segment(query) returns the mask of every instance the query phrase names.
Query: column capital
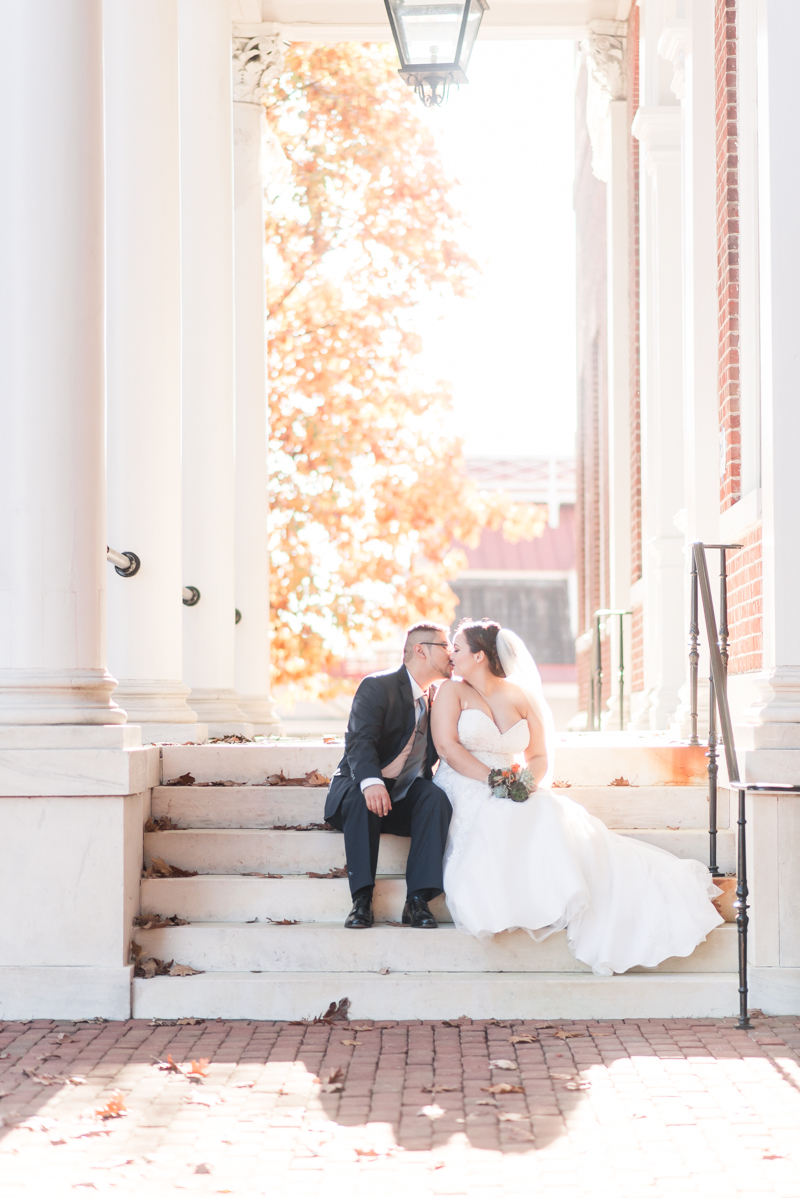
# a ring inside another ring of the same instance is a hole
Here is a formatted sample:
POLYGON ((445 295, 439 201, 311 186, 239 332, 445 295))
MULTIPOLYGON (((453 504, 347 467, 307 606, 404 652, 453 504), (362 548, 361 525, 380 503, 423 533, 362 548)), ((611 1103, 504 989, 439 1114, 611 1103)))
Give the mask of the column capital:
POLYGON ((674 95, 680 100, 684 99, 686 79, 686 59, 691 47, 691 23, 687 20, 668 20, 658 42, 658 53, 661 58, 673 64, 674 73, 670 88, 674 95))
POLYGON ((610 102, 625 99, 627 94, 626 61, 627 22, 595 20, 589 23, 589 36, 581 41, 580 49, 586 61, 588 76, 586 108, 586 119, 592 150, 592 171, 598 179, 608 182, 610 175, 610 146, 606 119, 610 102))
POLYGON ((234 36, 232 40, 233 75, 233 98, 235 102, 256 104, 260 101, 268 84, 280 75, 284 67, 284 60, 281 44, 281 35, 275 32, 259 34, 255 36, 234 36))

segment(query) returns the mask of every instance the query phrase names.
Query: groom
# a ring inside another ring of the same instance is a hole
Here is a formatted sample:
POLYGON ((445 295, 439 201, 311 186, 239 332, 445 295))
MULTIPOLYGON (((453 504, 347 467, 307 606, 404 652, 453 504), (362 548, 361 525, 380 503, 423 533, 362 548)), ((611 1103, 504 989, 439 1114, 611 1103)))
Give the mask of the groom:
POLYGON ((452 810, 447 796, 432 780, 432 767, 438 758, 429 730, 430 684, 452 676, 452 648, 446 626, 419 622, 407 632, 402 667, 363 678, 354 697, 345 740, 345 753, 332 780, 325 807, 325 821, 344 832, 347 866, 353 905, 344 927, 359 929, 373 926, 372 900, 381 832, 411 837, 406 873, 407 897, 401 922, 416 928, 438 927, 427 903, 443 891, 443 856, 452 810))

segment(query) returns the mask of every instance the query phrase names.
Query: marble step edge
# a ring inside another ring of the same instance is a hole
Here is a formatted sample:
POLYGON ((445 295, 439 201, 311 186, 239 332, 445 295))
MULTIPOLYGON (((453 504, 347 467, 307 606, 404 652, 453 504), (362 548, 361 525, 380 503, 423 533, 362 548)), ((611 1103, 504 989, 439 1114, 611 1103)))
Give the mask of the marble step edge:
POLYGON ((629 974, 607 978, 587 974, 451 973, 378 975, 331 972, 267 974, 209 973, 180 978, 133 979, 131 1017, 141 1019, 174 1019, 188 1017, 211 1019, 295 1020, 312 1018, 326 1010, 331 1001, 350 998, 350 1019, 430 1020, 476 1018, 568 1020, 599 1019, 723 1018, 735 1015, 738 1007, 737 977, 724 974, 629 974))
MULTIPOLYGON (((284 875, 278 878, 259 878, 236 874, 199 874, 189 878, 162 878, 142 879, 140 886, 140 910, 143 915, 177 916, 193 923, 249 923, 253 921, 296 919, 303 923, 342 923, 350 910, 351 900, 347 878, 315 879, 303 874, 284 875)), ((406 884, 403 874, 378 874, 372 904, 376 922, 400 921, 406 894, 406 884)), ((441 923, 452 923, 444 894, 430 903, 435 918, 441 923)))
MULTIPOLYGON (((196 828, 268 829, 273 826, 322 822, 326 791, 321 788, 238 786, 230 787, 156 787, 152 796, 152 814, 155 819, 169 817, 181 831, 196 828)), ((575 787, 558 792, 582 805, 613 829, 674 827, 698 829, 708 827, 708 798, 706 789, 701 787, 631 788, 575 787)), ((730 804, 726 795, 718 805, 718 828, 729 827, 730 804)))
MULTIPOLYGON (((267 922, 235 923, 214 922, 149 930, 137 929, 135 939, 143 954, 208 972, 251 971, 255 973, 314 972, 324 968, 346 973, 421 972, 590 972, 588 967, 571 956, 564 931, 536 943, 524 931, 506 932, 485 943, 457 931, 452 924, 424 930, 380 924, 358 931, 344 928, 341 923, 298 923, 291 927, 267 922)), ((735 972, 737 961, 737 937, 734 925, 721 925, 687 956, 668 958, 652 968, 634 967, 636 973, 735 972)))

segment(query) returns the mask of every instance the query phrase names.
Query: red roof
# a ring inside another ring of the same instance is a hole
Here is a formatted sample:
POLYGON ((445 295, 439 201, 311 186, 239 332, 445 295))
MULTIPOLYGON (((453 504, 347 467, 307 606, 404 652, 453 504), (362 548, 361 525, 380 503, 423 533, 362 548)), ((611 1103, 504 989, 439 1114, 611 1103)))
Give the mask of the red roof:
POLYGON ((468 561, 468 568, 484 570, 535 571, 567 571, 575 568, 574 506, 563 504, 560 508, 560 523, 557 529, 546 527, 542 536, 531 540, 521 540, 514 544, 506 542, 501 531, 484 530, 479 545, 474 549, 464 547, 468 561))

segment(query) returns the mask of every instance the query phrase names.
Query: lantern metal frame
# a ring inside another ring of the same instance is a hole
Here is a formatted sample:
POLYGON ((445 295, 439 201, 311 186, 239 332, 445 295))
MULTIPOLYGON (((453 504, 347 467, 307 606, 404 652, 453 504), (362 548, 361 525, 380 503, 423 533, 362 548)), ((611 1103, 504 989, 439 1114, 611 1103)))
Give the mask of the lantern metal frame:
POLYGON ((478 32, 484 14, 489 8, 488 0, 449 0, 437 6, 436 0, 431 0, 431 7, 452 8, 455 2, 463 5, 461 23, 453 61, 433 64, 405 62, 402 47, 402 41, 390 0, 384 0, 394 42, 401 65, 398 71, 408 86, 413 87, 417 95, 426 107, 439 106, 447 99, 451 84, 467 84, 468 80, 464 68, 459 65, 469 18, 474 4, 479 7, 478 32))

